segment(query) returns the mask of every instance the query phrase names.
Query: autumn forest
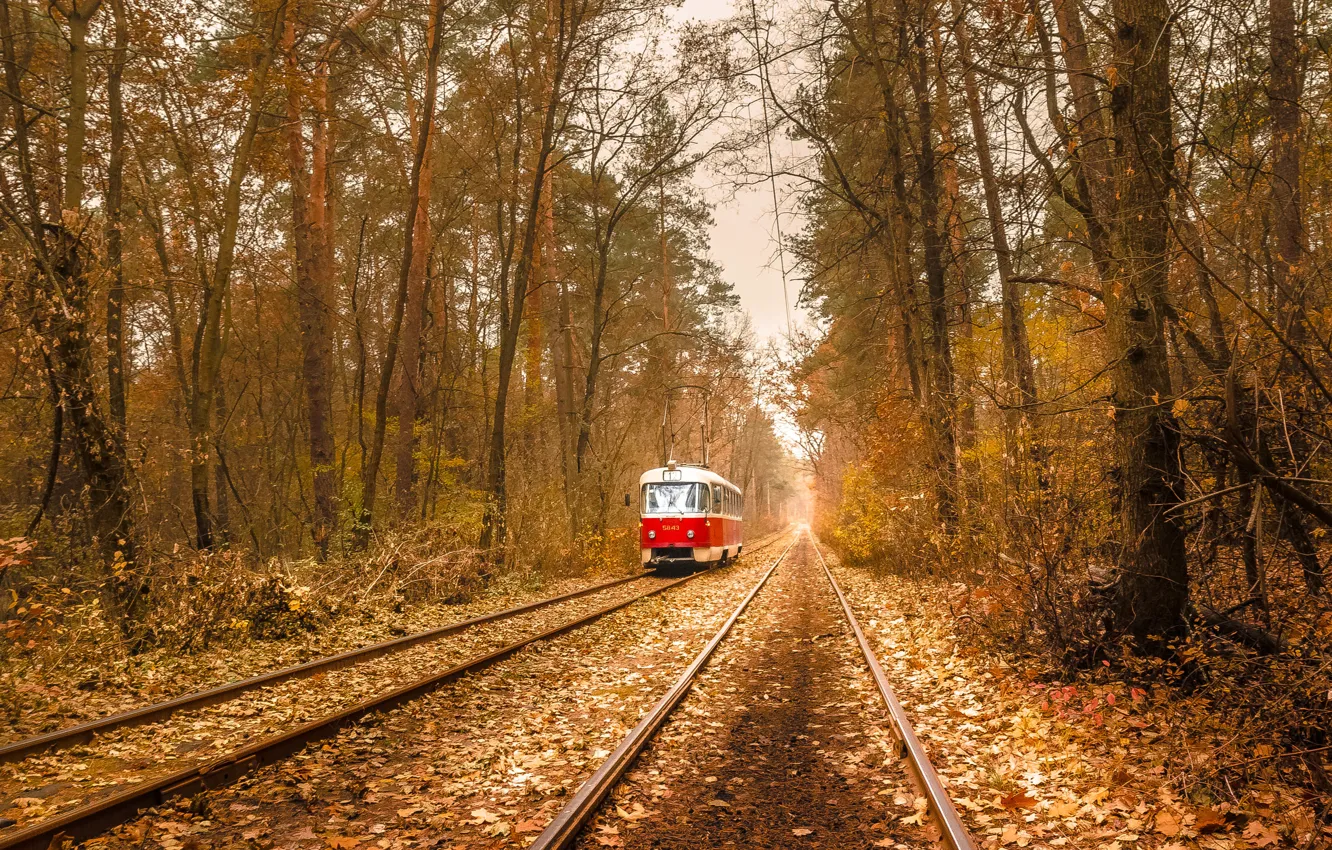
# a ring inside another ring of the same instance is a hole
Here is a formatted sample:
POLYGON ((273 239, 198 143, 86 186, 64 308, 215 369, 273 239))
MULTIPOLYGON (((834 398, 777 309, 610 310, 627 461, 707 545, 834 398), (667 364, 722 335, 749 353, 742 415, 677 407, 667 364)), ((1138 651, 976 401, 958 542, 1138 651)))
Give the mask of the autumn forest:
MULTIPOLYGON (((622 732, 717 626, 720 659, 699 683, 732 736, 710 763, 669 731, 580 826, 583 846, 712 846, 687 824, 708 822, 716 844, 915 847, 969 830, 975 846, 1232 848, 1332 846, 1332 455, 1332 8, 1289 0, 1187 4, 1162 0, 688 0, 0 0, 0 718, 1 839, 86 803, 70 768, 6 755, 6 744, 289 665, 519 606, 584 605, 628 590, 666 549, 649 541, 646 472, 670 460, 704 464, 735 487, 696 509, 744 523, 745 549, 720 549, 721 568, 661 584, 644 614, 588 614, 607 634, 542 664, 641 685, 586 707, 587 684, 457 709, 457 738, 424 719, 392 740, 423 740, 461 765, 438 795, 383 802, 396 826, 355 837, 377 794, 369 766, 308 847, 417 846, 441 828, 452 846, 573 846, 551 820, 605 741, 562 724, 622 732), (901 770, 873 735, 819 783, 870 812, 841 822, 813 803, 782 820, 726 778, 693 804, 643 777, 747 772, 732 760, 752 747, 779 777, 804 776, 796 728, 859 727, 872 689, 836 697, 854 677, 855 639, 880 656, 935 765, 901 770), (742 198, 763 198, 751 268, 719 263, 715 213, 742 198), (772 670, 806 713, 762 715, 735 670, 772 670), (538 760, 480 753, 519 704, 507 741, 538 760), (756 328, 748 310, 785 299, 782 329, 756 328), (720 641, 734 623, 766 638, 731 649, 720 641), (560 744, 529 728, 532 715, 562 729, 560 744)), ((267 833, 188 807, 192 846, 284 846, 348 743, 339 737, 297 775, 257 773, 250 790, 277 806, 267 833)), ((126 845, 185 833, 146 816, 103 839, 126 845)), ((553 614, 504 614, 505 629, 554 628, 553 614)), ((320 678, 322 708, 361 692, 320 678)))

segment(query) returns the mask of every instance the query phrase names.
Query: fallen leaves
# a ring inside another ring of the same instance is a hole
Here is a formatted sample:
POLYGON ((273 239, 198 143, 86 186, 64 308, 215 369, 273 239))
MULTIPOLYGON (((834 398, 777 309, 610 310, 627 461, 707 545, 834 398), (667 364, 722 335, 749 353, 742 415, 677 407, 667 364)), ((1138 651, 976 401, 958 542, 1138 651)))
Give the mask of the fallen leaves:
POLYGON ((1261 848, 1276 845, 1280 839, 1276 833, 1259 820, 1255 819, 1249 822, 1243 833, 1244 838, 1254 847, 1261 848))
POLYGON ((1225 826, 1226 822, 1225 816, 1211 808, 1202 808, 1197 811, 1193 824, 1193 828, 1200 833, 1220 830, 1225 826))
POLYGON ((1158 813, 1155 822, 1155 831, 1160 834, 1167 837, 1173 837, 1179 835, 1181 828, 1181 824, 1175 815, 1168 810, 1158 813))
POLYGON ((1024 809, 1034 809, 1038 801, 1024 791, 1021 791, 1016 793, 1002 797, 1001 802, 1002 807, 1009 810, 1024 809))
MULTIPOLYGON (((1179 705, 1176 694, 1111 680, 1108 672, 1051 682, 1024 668, 1022 661, 986 652, 959 634, 950 601, 967 593, 973 606, 987 595, 985 590, 834 566, 834 571, 856 610, 889 678, 979 847, 1087 848, 1093 850, 1263 850, 1309 840, 1319 832, 1305 797, 1276 782, 1216 789, 1216 797, 1206 783, 1191 786, 1187 801, 1175 783, 1181 774, 1206 775, 1217 763, 1215 742, 1194 738, 1181 746, 1181 733, 1188 729, 1179 715, 1199 708, 1179 705)), ((1255 755, 1272 756, 1266 747, 1255 755)))

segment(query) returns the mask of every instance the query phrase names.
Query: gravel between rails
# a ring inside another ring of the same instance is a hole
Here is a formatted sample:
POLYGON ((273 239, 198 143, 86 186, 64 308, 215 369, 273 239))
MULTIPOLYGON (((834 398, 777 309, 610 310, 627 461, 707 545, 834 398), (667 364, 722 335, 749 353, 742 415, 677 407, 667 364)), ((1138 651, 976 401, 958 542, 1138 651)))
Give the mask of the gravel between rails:
POLYGON ((895 752, 887 713, 846 621, 806 538, 801 541, 759 594, 697 680, 692 691, 580 837, 579 847, 673 848, 736 847, 763 848, 911 848, 933 846, 930 834, 919 823, 913 786, 895 752))
POLYGON ((385 716, 379 723, 350 729, 323 745, 249 776, 236 786, 212 792, 186 803, 119 828, 100 844, 110 848, 270 847, 520 847, 531 841, 562 803, 562 797, 578 786, 688 663, 774 557, 771 550, 608 616, 589 626, 540 645, 385 716))
POLYGON ((671 581, 671 577, 651 577, 493 623, 480 624, 460 634, 305 679, 289 680, 242 694, 225 703, 179 713, 159 722, 113 731, 84 746, 34 756, 19 762, 0 765, 0 815, 17 822, 12 828, 27 827, 58 812, 195 763, 203 763, 247 743, 267 737, 419 679, 442 668, 495 649, 620 600, 626 599, 671 581))

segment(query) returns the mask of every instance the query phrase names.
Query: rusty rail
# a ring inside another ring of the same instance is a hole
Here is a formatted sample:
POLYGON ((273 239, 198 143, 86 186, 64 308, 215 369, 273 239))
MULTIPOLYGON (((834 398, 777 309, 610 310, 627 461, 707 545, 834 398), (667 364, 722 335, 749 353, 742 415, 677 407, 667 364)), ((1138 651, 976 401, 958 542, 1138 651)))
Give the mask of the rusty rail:
POLYGON ((721 628, 666 693, 629 733, 619 746, 580 788, 527 850, 563 850, 573 845, 578 835, 615 785, 665 722, 667 718, 688 692, 695 678, 754 598, 799 539, 798 533, 743 599, 721 628))
POLYGON ((929 802, 929 813, 940 829, 940 842, 951 850, 973 850, 974 845, 938 774, 933 767, 923 746, 915 734, 907 714, 896 697, 880 664, 856 618, 851 606, 811 536, 811 544, 830 584, 838 598, 891 717, 893 733, 902 747, 908 767, 915 781, 929 802))

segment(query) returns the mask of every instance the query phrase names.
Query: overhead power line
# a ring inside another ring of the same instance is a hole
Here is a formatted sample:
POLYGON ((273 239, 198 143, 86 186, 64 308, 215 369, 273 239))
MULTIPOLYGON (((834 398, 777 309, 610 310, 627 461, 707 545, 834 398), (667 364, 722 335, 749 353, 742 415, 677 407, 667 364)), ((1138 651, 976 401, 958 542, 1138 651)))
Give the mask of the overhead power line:
POLYGON ((780 216, 780 206, 775 176, 775 168, 767 99, 771 89, 767 53, 764 46, 766 42, 761 40, 756 6, 757 0, 750 0, 755 49, 759 60, 758 64, 762 110, 763 127, 776 232, 778 254, 788 339, 792 338, 793 333, 784 250, 784 241, 780 216))

